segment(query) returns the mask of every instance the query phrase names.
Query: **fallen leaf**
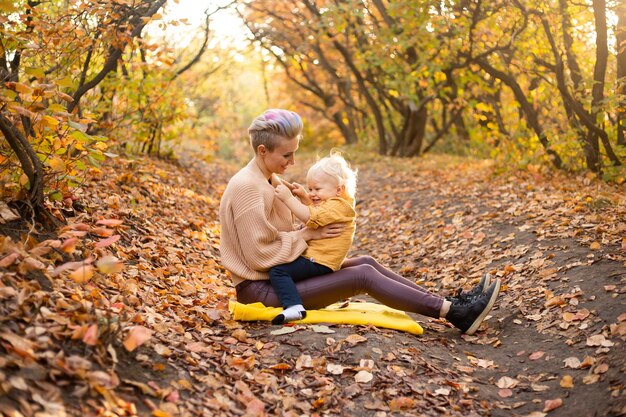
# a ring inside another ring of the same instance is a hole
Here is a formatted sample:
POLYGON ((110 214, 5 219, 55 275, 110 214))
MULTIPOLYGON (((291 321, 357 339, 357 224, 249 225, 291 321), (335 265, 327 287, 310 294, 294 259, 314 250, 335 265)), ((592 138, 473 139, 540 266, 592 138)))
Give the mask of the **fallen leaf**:
POLYGON ((115 227, 120 225, 123 224, 123 220, 115 219, 101 219, 96 222, 97 225, 102 225, 111 227, 115 227))
POLYGON ((553 410, 562 406, 563 402, 564 401, 560 398, 555 398, 557 399, 546 400, 544 403, 544 407, 543 412, 549 412, 553 410))
POLYGON ((235 329, 232 333, 232 337, 233 337, 240 342, 245 342, 248 340, 248 336, 247 332, 243 329, 239 328, 240 329, 235 329))
POLYGON ((596 374, 602 374, 607 372, 609 368, 609 365, 606 363, 602 363, 598 365, 597 365, 593 371, 596 374))
POLYGON ((353 345, 355 345, 359 343, 366 342, 367 340, 367 338, 357 334, 352 334, 348 336, 347 335, 346 340, 347 342, 353 345))
POLYGON ((130 331, 124 342, 124 346, 128 351, 132 351, 147 341, 152 337, 152 330, 149 329, 143 326, 134 326, 130 331))
POLYGON ((88 282, 92 278, 93 274, 93 265, 81 265, 80 267, 69 274, 69 278, 75 282, 81 284, 88 282))
POLYGON ((614 343, 609 340, 606 339, 604 335, 600 334, 596 334, 587 338, 586 345, 589 346, 600 346, 609 347, 614 345, 614 343))
POLYGON ((169 357, 173 354, 172 350, 168 347, 160 343, 157 343, 154 347, 155 352, 160 355, 164 357, 169 357))
POLYGON ((415 401, 408 397, 403 396, 392 399, 389 403, 389 408, 393 411, 397 411, 410 408, 413 408, 415 404, 415 401))
POLYGON ((95 324, 91 324, 88 328, 85 334, 82 339, 84 343, 91 346, 95 346, 97 344, 98 340, 98 326, 95 324))
POLYGON ((373 374, 367 371, 363 370, 362 370, 358 372, 357 372, 354 377, 356 382, 361 383, 366 383, 370 382, 373 378, 373 374))
POLYGON ((510 397, 513 395, 513 391, 512 390, 507 388, 502 388, 504 389, 499 389, 498 394, 500 397, 505 398, 510 397))
POLYGON ((515 379, 511 378, 507 376, 504 376, 500 378, 496 384, 499 388, 513 388, 518 385, 519 381, 515 379))
POLYGON ((342 365, 329 363, 326 367, 327 372, 334 375, 339 375, 343 373, 344 372, 344 368, 342 365))
POLYGON ((313 364, 312 359, 310 355, 301 355, 296 361, 296 370, 301 370, 305 368, 312 368, 313 364))
POLYGON ((19 258, 19 254, 17 252, 13 252, 0 260, 0 267, 5 268, 6 268, 12 264, 19 258))
POLYGON ((581 363, 579 359, 575 357, 569 357, 564 360, 565 366, 573 369, 578 369, 581 365, 581 363))
POLYGON ((560 386, 563 388, 573 388, 573 380, 572 376, 568 375, 564 375, 561 380, 560 382, 560 386))
POLYGON ((290 365, 286 363, 279 363, 268 367, 273 370, 284 371, 289 370, 292 368, 291 365, 290 365))
POLYGON ((96 262, 96 266, 101 273, 106 274, 111 274, 120 272, 124 269, 124 264, 120 260, 114 256, 105 256, 96 262))
POLYGON ((60 247, 58 248, 63 252, 68 254, 72 254, 74 251, 78 242, 78 240, 75 236, 64 241, 60 247))
POLYGON ((296 331, 297 329, 294 327, 289 326, 285 326, 281 328, 270 332, 270 334, 275 335, 282 335, 292 333, 296 331))
POLYGON ((596 374, 590 374, 583 377, 583 383, 587 385, 593 384, 598 382, 600 378, 600 375, 596 374))
POLYGON ((596 359, 592 357, 588 356, 586 356, 583 361, 579 366, 582 369, 588 368, 595 364, 596 363, 596 359))
POLYGON ((94 245, 95 248, 100 248, 104 247, 109 246, 117 242, 121 237, 120 235, 114 235, 102 240, 101 240, 94 245))
POLYGON ((539 359, 545 355, 545 352, 541 351, 539 351, 532 353, 529 357, 529 359, 533 361, 539 359))
POLYGON ((314 332, 319 333, 326 333, 330 334, 331 333, 335 333, 335 331, 331 329, 327 326, 323 325, 312 325, 311 328, 314 332))

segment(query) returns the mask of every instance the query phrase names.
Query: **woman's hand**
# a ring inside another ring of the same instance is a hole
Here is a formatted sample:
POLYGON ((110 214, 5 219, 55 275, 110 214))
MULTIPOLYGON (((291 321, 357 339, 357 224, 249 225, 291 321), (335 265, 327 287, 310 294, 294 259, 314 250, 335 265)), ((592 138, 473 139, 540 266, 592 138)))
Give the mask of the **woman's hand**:
POLYGON ((292 197, 292 193, 289 188, 286 185, 280 184, 275 188, 275 194, 280 200, 284 202, 285 201, 289 198, 292 197))
POLYGON ((333 223, 320 228, 316 229, 305 228, 301 230, 302 236, 305 241, 322 239, 338 237, 342 234, 346 227, 346 223, 333 223))

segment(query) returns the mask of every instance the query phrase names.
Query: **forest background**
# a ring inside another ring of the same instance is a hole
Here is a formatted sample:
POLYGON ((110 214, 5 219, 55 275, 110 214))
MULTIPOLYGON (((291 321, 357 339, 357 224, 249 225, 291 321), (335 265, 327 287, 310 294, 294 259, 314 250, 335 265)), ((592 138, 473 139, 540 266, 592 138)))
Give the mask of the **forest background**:
POLYGON ((522 167, 554 168, 572 171, 589 170, 607 181, 624 182, 624 81, 626 59, 623 3, 617 1, 567 2, 497 1, 493 2, 351 1, 334 2, 286 1, 270 4, 263 1, 223 3, 206 8, 204 26, 195 29, 195 36, 171 36, 188 23, 183 19, 168 19, 166 11, 185 6, 164 1, 150 2, 122 1, 104 2, 2 2, 2 109, 0 125, 3 135, 1 169, 3 196, 28 201, 38 213, 44 204, 64 205, 91 169, 121 147, 126 151, 168 155, 178 148, 204 149, 205 156, 244 157, 248 121, 268 106, 295 108, 306 118, 305 148, 346 145, 394 156, 420 156, 439 151, 494 158, 503 169, 522 167), (210 21, 222 5, 240 18, 251 46, 216 38, 210 21))
MULTIPOLYGON (((197 166, 200 160, 212 165, 208 172, 215 180, 233 172, 228 164, 240 165, 250 157, 246 131, 250 121, 268 107, 292 108, 305 118, 303 153, 318 154, 339 146, 355 161, 392 166, 438 165, 452 154, 455 161, 487 161, 493 175, 559 179, 573 186, 615 191, 587 201, 591 208, 620 207, 626 172, 626 4, 617 0, 498 0, 494 1, 350 0, 217 1, 205 3, 161 0, 7 1, 0 1, 0 210, 2 221, 22 223, 25 233, 5 233, 0 264, 6 272, 0 298, 24 300, 38 291, 10 292, 10 283, 41 270, 79 285, 125 273, 122 252, 106 252, 125 241, 115 230, 122 225, 122 212, 109 211, 91 219, 97 180, 105 184, 112 167, 125 167, 115 182, 133 196, 133 210, 141 210, 142 197, 129 189, 133 176, 146 177, 145 161, 170 160, 182 166, 197 166)), ((71 338, 99 348, 123 334, 128 352, 145 342, 143 322, 135 322, 138 333, 129 332, 128 320, 113 330, 96 306, 103 300, 92 289, 81 296, 80 304, 90 297, 89 314, 70 320, 71 338)), ((28 356, 29 342, 13 333, 1 333, 4 349, 28 356)), ((201 241, 218 239, 216 230, 204 230, 199 219, 188 233, 201 241)), ((601 228, 618 246, 625 226, 617 220, 601 228)), ((113 197, 103 197, 100 207, 116 208, 113 197)), ((106 314, 119 313, 115 302, 107 301, 106 314)), ((165 183, 170 171, 159 167, 156 175, 165 183)), ((212 192, 219 194, 219 187, 209 181, 212 192)), ((227 307, 217 302, 216 311, 227 307)))

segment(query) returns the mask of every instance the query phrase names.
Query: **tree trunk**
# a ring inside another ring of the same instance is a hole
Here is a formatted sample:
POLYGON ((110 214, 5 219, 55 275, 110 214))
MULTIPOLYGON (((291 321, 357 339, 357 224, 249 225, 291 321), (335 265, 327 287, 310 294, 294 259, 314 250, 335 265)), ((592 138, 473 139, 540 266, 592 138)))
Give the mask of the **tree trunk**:
POLYGON ((44 173, 43 166, 36 153, 27 139, 11 120, 3 114, 0 114, 0 130, 19 160, 21 167, 28 179, 30 188, 28 195, 28 199, 35 216, 40 220, 47 221, 51 218, 44 205, 44 173))
POLYGON ((561 169, 563 165, 561 158, 551 147, 548 138, 539 121, 539 117, 537 112, 528 100, 521 87, 513 77, 493 67, 484 59, 477 59, 477 63, 488 73, 492 76, 500 80, 512 90, 519 104, 529 126, 536 134, 545 151, 550 157, 551 161, 555 167, 561 169))
POLYGON ((617 92, 622 98, 617 111, 617 145, 626 146, 626 2, 619 1, 616 8, 616 12, 618 19, 616 31, 617 57, 617 92))

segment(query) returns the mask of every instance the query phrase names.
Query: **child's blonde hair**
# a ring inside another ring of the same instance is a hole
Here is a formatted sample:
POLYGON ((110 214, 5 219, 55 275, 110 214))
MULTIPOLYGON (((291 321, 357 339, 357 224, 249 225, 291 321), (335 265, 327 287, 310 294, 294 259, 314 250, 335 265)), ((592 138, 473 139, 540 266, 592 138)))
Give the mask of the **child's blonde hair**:
POLYGON ((324 157, 311 166, 307 174, 307 179, 318 172, 322 172, 335 178, 340 186, 344 186, 345 192, 348 197, 354 199, 356 191, 357 170, 351 168, 338 150, 333 149, 328 157, 324 157))

